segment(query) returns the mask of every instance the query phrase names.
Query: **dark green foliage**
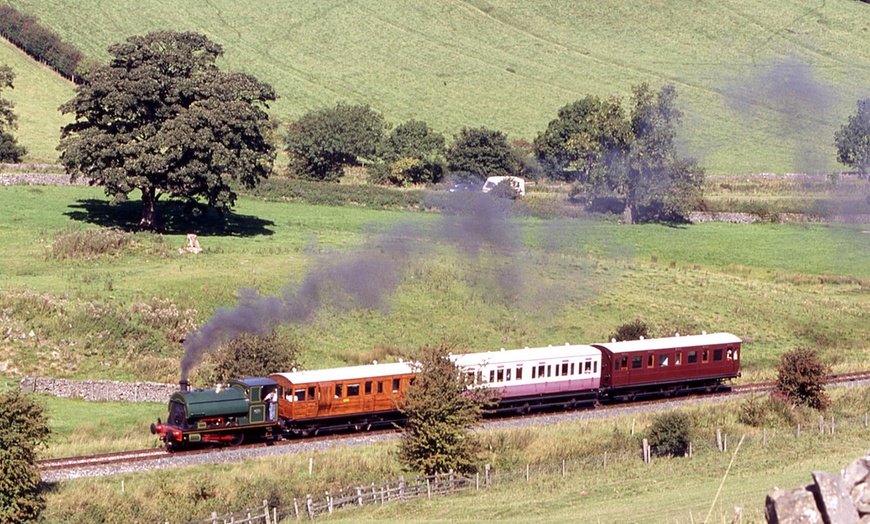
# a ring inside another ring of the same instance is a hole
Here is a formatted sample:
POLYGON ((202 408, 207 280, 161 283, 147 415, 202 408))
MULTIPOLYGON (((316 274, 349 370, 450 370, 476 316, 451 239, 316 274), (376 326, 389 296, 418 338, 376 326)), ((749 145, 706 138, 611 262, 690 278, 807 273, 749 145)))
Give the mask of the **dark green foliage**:
POLYGON ((204 379, 211 383, 222 382, 230 378, 263 377, 275 372, 288 372, 298 366, 299 349, 294 342, 273 332, 267 335, 260 336, 245 334, 222 346, 214 353, 208 356, 210 375, 204 379))
POLYGON ((654 454, 661 456, 674 456, 685 455, 691 440, 691 421, 687 413, 677 412, 666 412, 656 416, 648 432, 648 440, 654 454))
POLYGON ((619 341, 639 340, 641 338, 649 338, 649 328, 646 323, 639 319, 632 320, 633 321, 620 325, 610 338, 619 341))
MULTIPOLYGON (((0 162, 13 163, 18 163, 26 153, 26 148, 17 144, 17 140, 9 131, 17 128, 17 116, 13 110, 14 106, 12 102, 4 98, 0 98, 0 162)), ((15 75, 11 68, 3 64, 0 68, 0 93, 5 89, 12 88, 15 75)))
POLYGON ((697 208, 702 197, 703 171, 694 161, 680 157, 675 147, 676 127, 682 115, 675 105, 676 93, 672 85, 665 86, 657 93, 652 92, 646 83, 635 87, 630 114, 625 116, 618 100, 603 101, 592 95, 560 109, 559 115, 535 141, 535 154, 554 178, 577 181, 579 185, 571 191, 576 200, 581 192, 591 191, 591 202, 597 197, 620 197, 624 200, 623 217, 627 224, 638 220, 684 221, 691 210, 697 208))
POLYGON ((466 375, 460 372, 448 356, 448 349, 443 345, 422 347, 418 360, 420 368, 415 380, 408 390, 400 411, 407 417, 407 423, 403 430, 399 453, 400 460, 409 469, 427 474, 445 473, 451 470, 461 475, 475 470, 480 445, 478 439, 469 431, 479 422, 483 408, 490 402, 482 390, 469 390, 470 381, 466 375))
POLYGON ((489 191, 488 195, 491 197, 503 198, 515 200, 520 196, 519 187, 516 181, 512 179, 505 179, 489 191))
POLYGON ((337 181, 341 176, 344 165, 358 164, 363 159, 373 159, 383 135, 385 124, 383 117, 366 105, 350 105, 339 103, 335 108, 309 112, 291 125, 285 137, 285 146, 291 160, 290 168, 295 174, 314 179, 328 181, 337 181))
POLYGON ((83 57, 82 53, 73 46, 64 42, 54 33, 49 29, 40 25, 37 19, 22 14, 9 5, 0 5, 0 34, 34 59, 47 65, 65 77, 78 82, 82 79, 77 75, 77 69, 83 57))
POLYGON ((444 153, 445 141, 444 136, 431 130, 425 122, 412 120, 398 126, 387 135, 377 150, 383 162, 376 166, 375 178, 380 178, 392 184, 402 186, 437 183, 443 178, 445 167, 444 153))
POLYGON ((558 180, 588 182, 592 171, 597 168, 609 157, 610 152, 622 151, 626 149, 631 130, 618 99, 602 100, 594 96, 590 95, 582 99, 561 108, 558 113, 558 117, 550 122, 547 129, 536 138, 534 144, 534 152, 549 176, 558 180))
POLYGON ((800 348, 783 354, 777 367, 777 377, 775 393, 784 397, 793 404, 806 406, 819 410, 824 410, 832 403, 825 392, 825 386, 831 367, 820 362, 815 349, 800 348))
POLYGON ((520 167, 516 162, 515 157, 504 133, 484 128, 463 128, 449 147, 446 154, 446 158, 449 170, 472 173, 478 176, 484 177, 503 175, 514 175, 518 173, 520 167))
POLYGON ((837 148, 837 157, 839 162, 850 167, 857 169, 862 176, 866 176, 870 167, 870 98, 857 101, 857 113, 850 116, 847 122, 835 133, 835 144, 837 148))
POLYGON ((271 87, 246 74, 220 71, 215 62, 223 53, 222 47, 201 34, 163 31, 128 38, 125 43, 109 46, 109 53, 114 57, 109 65, 97 68, 89 74, 87 83, 79 86, 73 99, 61 106, 61 112, 74 114, 76 120, 63 128, 59 147, 62 163, 73 179, 84 176, 103 186, 114 202, 124 201, 136 188, 142 192, 142 211, 139 227, 148 230, 161 229, 155 206, 161 195, 182 199, 195 206, 198 197, 221 210, 231 207, 237 198, 232 182, 251 188, 271 173, 275 152, 268 139, 272 132, 267 113, 263 109, 276 95, 271 87))
POLYGON ((798 417, 791 405, 783 397, 775 395, 755 396, 753 395, 745 399, 740 405, 740 410, 738 414, 738 419, 741 423, 756 427, 764 427, 773 428, 794 426, 797 422, 798 417))
POLYGON ((35 466, 36 450, 48 443, 50 432, 42 407, 34 402, 32 398, 22 394, 16 389, 0 395, 0 522, 12 522, 16 523, 35 522, 45 507, 45 500, 40 488, 41 476, 35 466))

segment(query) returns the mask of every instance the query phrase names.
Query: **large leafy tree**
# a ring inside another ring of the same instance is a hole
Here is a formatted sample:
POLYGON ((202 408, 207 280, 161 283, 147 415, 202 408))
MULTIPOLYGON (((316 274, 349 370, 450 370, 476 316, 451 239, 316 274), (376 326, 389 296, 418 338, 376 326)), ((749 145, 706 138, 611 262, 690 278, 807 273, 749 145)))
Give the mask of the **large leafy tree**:
POLYGON ((265 109, 276 96, 272 87, 247 74, 220 71, 215 61, 223 52, 222 47, 201 34, 189 32, 160 31, 141 36, 131 36, 126 42, 110 46, 108 50, 113 57, 109 65, 96 68, 78 88, 73 99, 61 106, 61 112, 74 114, 76 120, 63 128, 59 148, 62 162, 73 179, 84 176, 103 186, 114 202, 126 200, 131 192, 140 189, 143 201, 139 228, 152 230, 161 228, 155 207, 158 199, 164 195, 194 203, 201 197, 210 205, 225 209, 233 205, 237 197, 232 185, 235 181, 251 188, 271 173, 275 152, 269 139, 272 129, 265 109))
POLYGON ((42 408, 29 397, 15 389, 0 395, 0 521, 21 523, 36 522, 45 505, 44 497, 40 488, 41 476, 35 465, 36 452, 39 447, 46 445, 50 436, 50 431, 42 408))
POLYGON ((520 168, 516 161, 509 143, 505 134, 499 131, 485 128, 463 128, 449 147, 446 154, 449 169, 453 171, 472 173, 479 176, 485 177, 501 175, 516 175, 520 168))
POLYGON ((335 181, 340 178, 346 165, 358 164, 364 159, 373 159, 386 127, 383 116, 366 105, 351 105, 340 103, 335 107, 307 113, 298 120, 291 124, 285 138, 286 150, 291 159, 291 167, 298 173, 314 179, 329 181, 335 181))
MULTIPOLYGON (((0 162, 8 162, 15 163, 20 162, 27 150, 22 146, 18 145, 17 140, 10 131, 17 128, 17 116, 13 110, 14 106, 12 102, 4 98, 0 98, 0 162)), ((0 93, 3 89, 12 88, 15 75, 11 68, 3 64, 0 68, 0 93)))
POLYGON ((534 140, 534 153, 550 177, 568 181, 588 182, 592 172, 615 153, 624 151, 627 147, 631 128, 618 99, 605 100, 591 95, 559 109, 557 118, 550 122, 547 129, 534 140))
POLYGON ((683 158, 678 154, 675 142, 677 125, 682 115, 681 111, 676 107, 676 92, 673 86, 667 85, 655 94, 645 83, 634 87, 631 112, 629 117, 630 131, 628 146, 623 153, 609 159, 596 182, 624 198, 625 202, 623 217, 624 223, 633 223, 640 213, 644 219, 660 219, 669 221, 683 219, 700 200, 703 181, 703 170, 692 160, 683 158))
POLYGON ((386 178, 392 183, 400 185, 435 183, 442 179, 444 171, 444 159, 445 139, 443 135, 431 129, 424 121, 411 120, 394 128, 383 140, 378 149, 378 155, 383 163, 376 168, 383 173, 381 178, 386 178))
POLYGON ((866 177, 870 168, 870 98, 857 101, 857 113, 850 116, 847 122, 835 135, 835 144, 837 148, 838 161, 843 164, 857 169, 861 175, 866 177))
POLYGON ((419 369, 413 384, 409 387, 400 410, 408 418, 402 434, 399 453, 400 459, 409 469, 429 475, 451 471, 458 473, 472 472, 475 468, 479 442, 470 430, 480 422, 483 409, 491 402, 484 390, 469 389, 470 379, 460 371, 449 357, 448 348, 444 345, 423 347, 417 365, 419 369))

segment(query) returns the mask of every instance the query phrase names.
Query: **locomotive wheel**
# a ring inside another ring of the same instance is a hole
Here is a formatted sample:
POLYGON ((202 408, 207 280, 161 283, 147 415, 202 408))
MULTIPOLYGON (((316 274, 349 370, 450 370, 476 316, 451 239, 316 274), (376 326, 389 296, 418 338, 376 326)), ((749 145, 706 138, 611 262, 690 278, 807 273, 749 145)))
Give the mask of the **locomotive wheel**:
POLYGON ((244 434, 242 433, 236 433, 238 434, 234 434, 230 442, 230 445, 234 447, 241 445, 244 441, 244 434))

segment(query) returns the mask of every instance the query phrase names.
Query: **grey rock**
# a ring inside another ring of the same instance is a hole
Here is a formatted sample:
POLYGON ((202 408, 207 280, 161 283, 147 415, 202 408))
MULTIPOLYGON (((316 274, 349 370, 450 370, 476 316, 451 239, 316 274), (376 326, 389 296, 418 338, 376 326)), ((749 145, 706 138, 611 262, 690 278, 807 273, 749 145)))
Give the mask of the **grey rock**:
POLYGON ((823 524, 824 520, 821 513, 817 507, 814 495, 805 488, 796 488, 791 490, 774 489, 767 497, 765 505, 765 511, 767 522, 771 524, 823 524))
POLYGON ((848 495, 850 486, 846 487, 842 477, 825 472, 817 471, 812 473, 819 496, 819 507, 822 511, 826 523, 837 524, 849 524, 858 523, 860 518, 851 497, 848 495))

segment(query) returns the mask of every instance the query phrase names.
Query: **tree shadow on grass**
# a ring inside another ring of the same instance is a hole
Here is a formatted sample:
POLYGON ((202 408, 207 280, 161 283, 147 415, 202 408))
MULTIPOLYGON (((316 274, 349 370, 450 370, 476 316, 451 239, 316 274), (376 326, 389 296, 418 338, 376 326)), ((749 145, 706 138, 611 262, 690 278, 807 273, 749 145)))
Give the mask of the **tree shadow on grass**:
MULTIPOLYGON (((264 220, 254 216, 237 214, 230 211, 222 213, 211 207, 192 208, 184 203, 175 201, 158 202, 156 211, 163 226, 163 234, 181 234, 194 233, 198 235, 252 237, 260 235, 271 235, 275 232, 269 227, 276 225, 272 221, 264 220)), ((97 199, 81 199, 69 206, 72 210, 64 214, 74 220, 129 231, 137 230, 142 206, 140 201, 129 201, 111 205, 109 201, 97 199)))

